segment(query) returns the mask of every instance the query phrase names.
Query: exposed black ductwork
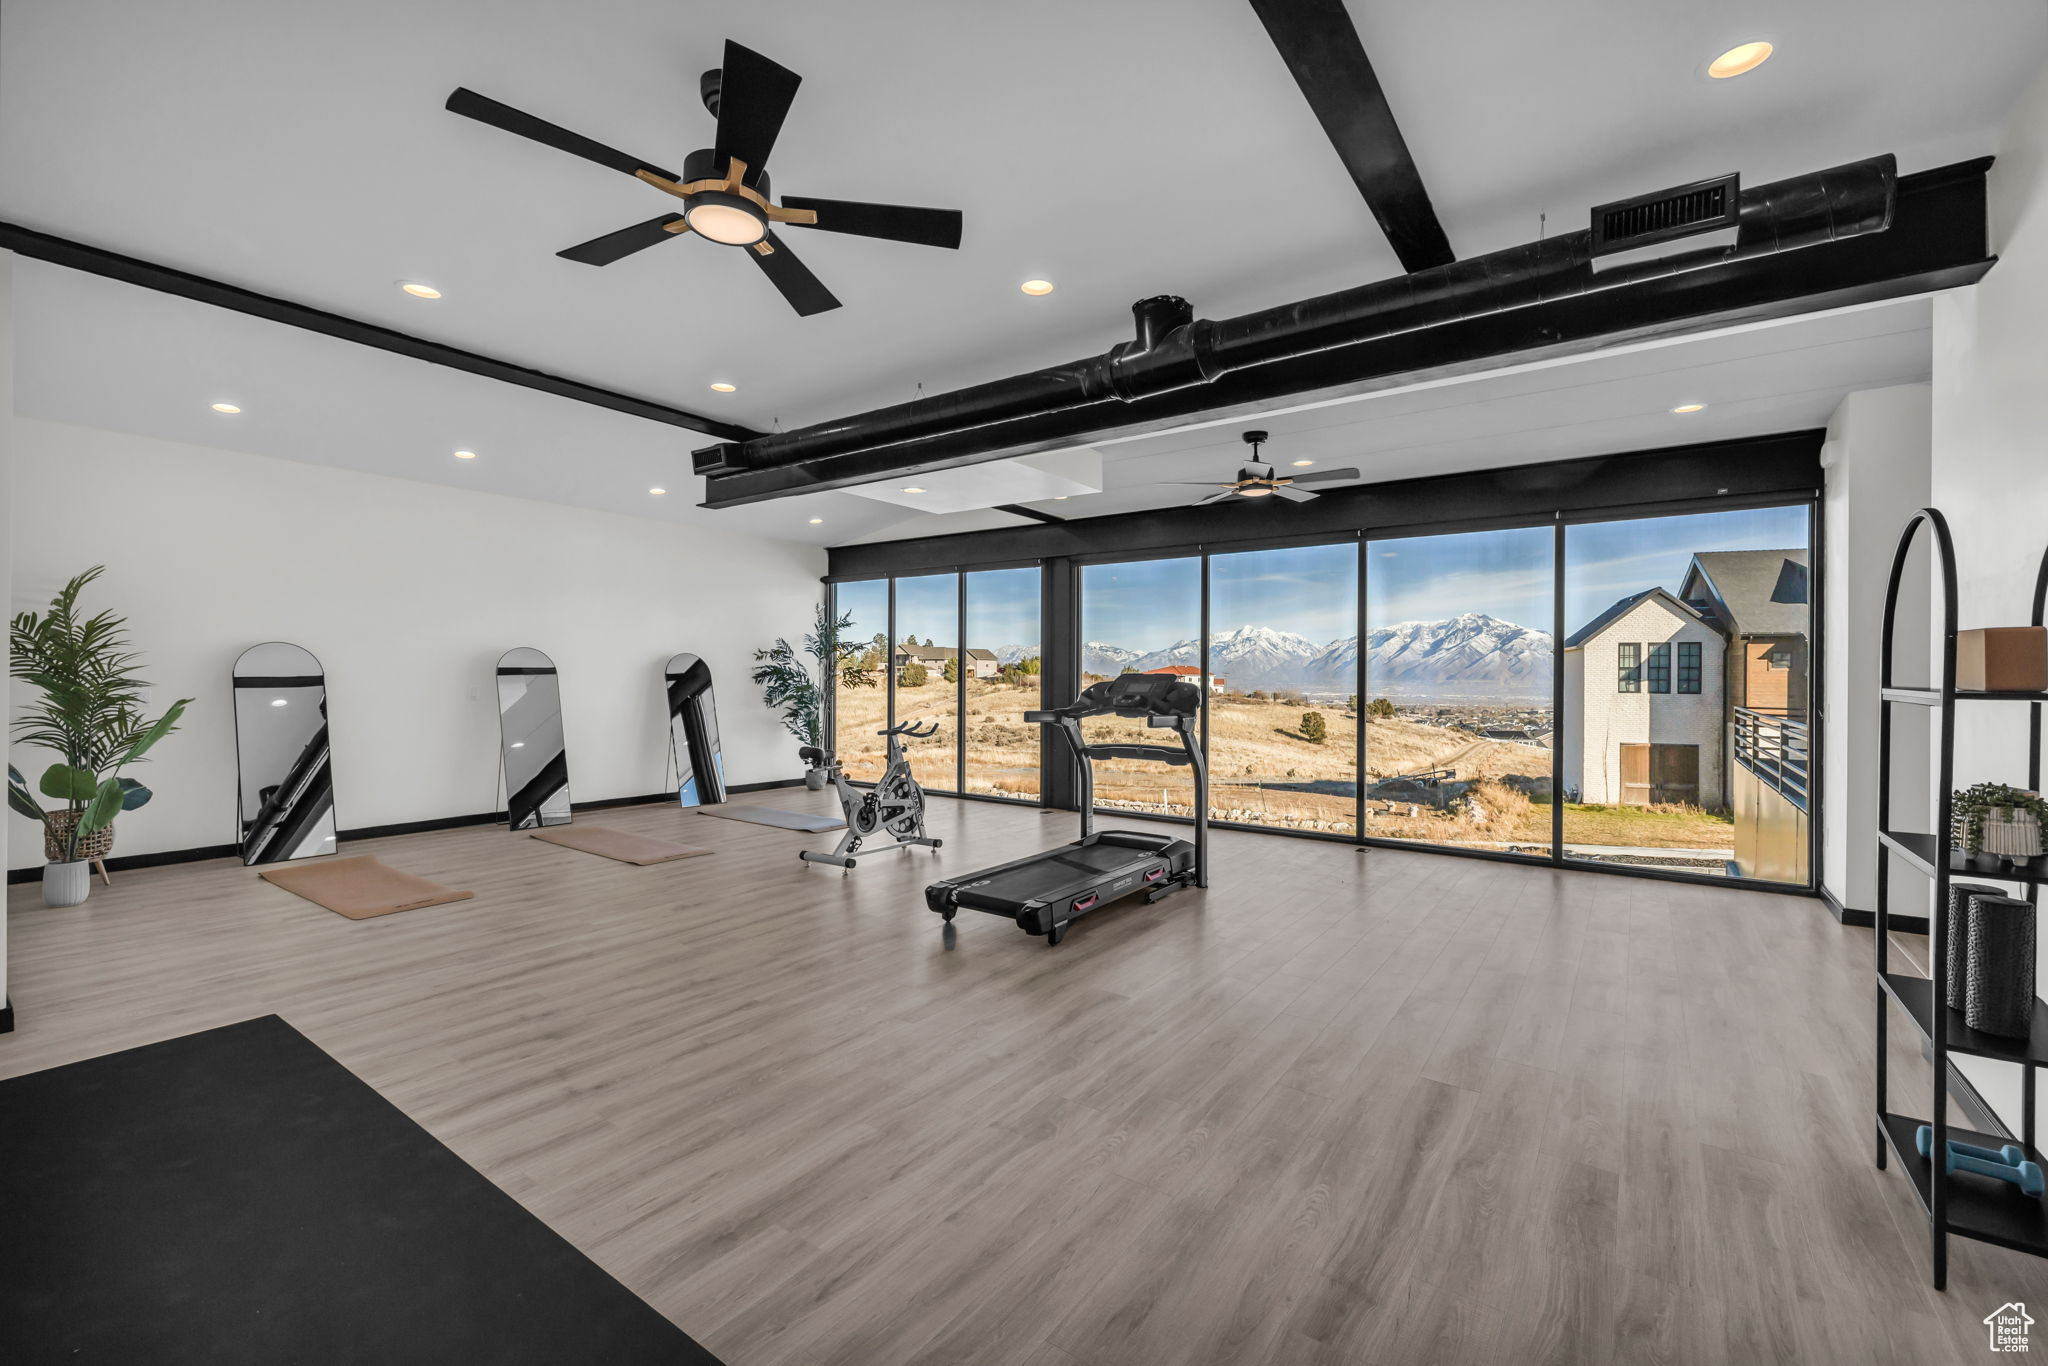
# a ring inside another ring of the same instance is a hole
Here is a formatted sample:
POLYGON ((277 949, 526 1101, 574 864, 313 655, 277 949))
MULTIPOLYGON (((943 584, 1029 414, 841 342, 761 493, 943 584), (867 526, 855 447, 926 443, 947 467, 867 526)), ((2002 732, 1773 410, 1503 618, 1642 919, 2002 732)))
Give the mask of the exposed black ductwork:
MULTIPOLYGON (((1335 351, 1389 342, 1418 357, 1432 351, 1426 336, 1550 307, 1601 304, 1602 332, 1611 337, 1655 320, 1650 309, 1633 319, 1627 300, 1653 291, 1668 307, 1672 278, 1713 271, 1720 300, 1685 299, 1687 313, 1698 316, 1750 300, 1739 291, 1719 288, 1719 277, 1746 267, 1765 271, 1784 253, 1871 236, 1890 227, 1900 186, 1893 157, 1886 155, 1746 190, 1740 197, 1739 231, 1735 245, 1674 254, 1593 271, 1591 234, 1585 230, 1218 322, 1195 319, 1186 301, 1165 295, 1134 304, 1135 337, 1102 355, 804 428, 696 451, 696 470, 712 478, 706 505, 715 507, 861 481, 849 467, 867 468, 867 478, 1076 442, 1118 426, 1121 418, 1083 410, 1172 396, 1177 411, 1274 400, 1311 389, 1300 362, 1335 351), (1228 376, 1240 376, 1228 395, 1191 394, 1228 376), (1271 385, 1243 373, 1273 367, 1271 385), (774 480, 749 479, 759 472, 775 472, 774 480)), ((1496 346, 1494 351, 1531 350, 1562 340, 1533 313, 1516 346, 1496 346)), ((1945 187, 1970 170, 1981 176, 1984 161, 1946 172, 1945 187)), ((1326 384, 1345 366, 1321 365, 1313 377, 1326 384)), ((1798 294, 1793 283, 1773 279, 1774 297, 1798 294)), ((1981 221, 1968 259, 1983 257, 1981 221)))

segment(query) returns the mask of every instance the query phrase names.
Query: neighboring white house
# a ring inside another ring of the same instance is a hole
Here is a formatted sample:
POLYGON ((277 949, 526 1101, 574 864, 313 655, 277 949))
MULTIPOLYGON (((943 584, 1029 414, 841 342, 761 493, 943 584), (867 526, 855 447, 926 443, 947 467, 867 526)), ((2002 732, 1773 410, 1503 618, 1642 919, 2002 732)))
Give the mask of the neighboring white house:
MULTIPOLYGON (((1187 665, 1168 665, 1150 670, 1151 673, 1171 675, 1191 682, 1195 681, 1201 676, 1201 670, 1195 666, 1187 665)), ((1213 692, 1222 691, 1226 681, 1223 677, 1211 674, 1208 680, 1208 691, 1213 692)))
POLYGON ((1728 804, 1724 787, 1726 637, 1697 610, 1660 587, 1618 601, 1564 642, 1566 736, 1576 738, 1561 754, 1564 790, 1590 804, 1680 803, 1718 809, 1728 804))

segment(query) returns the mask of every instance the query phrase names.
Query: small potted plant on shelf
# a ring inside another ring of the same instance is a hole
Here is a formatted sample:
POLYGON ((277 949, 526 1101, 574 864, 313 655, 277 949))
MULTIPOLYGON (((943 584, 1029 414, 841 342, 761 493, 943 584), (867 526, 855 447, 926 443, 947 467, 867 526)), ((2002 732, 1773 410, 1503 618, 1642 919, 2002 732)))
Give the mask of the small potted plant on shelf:
MULTIPOLYGON (((870 643, 846 638, 853 625, 850 612, 834 619, 822 602, 817 609, 813 630, 804 637, 801 651, 779 637, 771 647, 755 651, 756 668, 751 679, 763 687, 764 702, 781 712, 783 724, 808 752, 827 756, 830 748, 823 736, 825 687, 823 680, 836 678, 839 688, 876 687, 874 673, 865 657, 870 643), (802 656, 814 662, 807 666, 802 656)), ((826 757, 809 761, 804 781, 812 791, 825 788, 832 760, 826 757)))
POLYGON ((1953 794, 1951 839, 1955 847, 1972 856, 1986 851, 2009 860, 2039 856, 2043 851, 2041 836, 2042 823, 2048 822, 2048 803, 2039 794, 1996 783, 1984 783, 1957 792, 1953 794))
POLYGON ((84 901, 90 889, 89 864, 111 852, 114 818, 147 802, 152 793, 120 770, 141 760, 175 726, 191 699, 180 699, 154 721, 144 718, 139 656, 128 648, 124 619, 106 611, 81 620, 77 604, 82 590, 104 572, 98 565, 70 579, 44 613, 18 614, 10 624, 11 674, 40 693, 12 723, 13 740, 62 756, 44 771, 33 793, 21 773, 9 765, 8 806, 43 826, 47 864, 43 881, 45 904, 68 907, 84 901), (46 809, 37 794, 53 801, 46 809))

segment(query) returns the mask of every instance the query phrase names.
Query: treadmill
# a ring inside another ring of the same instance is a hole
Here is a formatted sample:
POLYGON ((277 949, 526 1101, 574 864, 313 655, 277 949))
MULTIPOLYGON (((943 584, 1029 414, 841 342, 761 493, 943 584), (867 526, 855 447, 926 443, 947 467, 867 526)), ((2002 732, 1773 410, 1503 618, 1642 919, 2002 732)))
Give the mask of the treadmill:
POLYGON ((984 870, 934 883, 925 890, 927 905, 949 923, 962 907, 1010 917, 1025 932, 1045 937, 1049 946, 1059 945, 1073 919, 1142 893, 1150 903, 1184 887, 1206 887, 1207 770, 1198 735, 1203 689, 1172 675, 1132 673, 1091 685, 1066 707, 1026 712, 1024 720, 1057 728, 1079 761, 1081 838, 1075 842, 984 870), (1193 840, 1134 830, 1097 830, 1094 825, 1092 760, 1115 758, 1145 760, 1192 768, 1196 787, 1193 840), (1086 717, 1113 715, 1145 719, 1148 728, 1172 730, 1180 744, 1086 743, 1079 724, 1086 717))

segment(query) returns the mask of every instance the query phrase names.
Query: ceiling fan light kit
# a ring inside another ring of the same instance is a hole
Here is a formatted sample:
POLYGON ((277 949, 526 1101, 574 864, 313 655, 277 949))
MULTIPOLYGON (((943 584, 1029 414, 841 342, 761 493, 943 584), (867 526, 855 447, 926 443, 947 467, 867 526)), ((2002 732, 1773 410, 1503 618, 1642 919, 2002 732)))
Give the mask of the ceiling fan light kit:
POLYGON ((1204 485, 1218 490, 1197 500, 1194 507, 1224 502, 1234 497, 1251 498, 1277 496, 1286 501, 1306 503, 1319 495, 1299 485, 1310 483, 1355 480, 1361 476, 1357 468, 1344 468, 1291 476, 1281 476, 1276 468, 1261 458, 1261 446, 1271 438, 1265 430, 1247 430, 1240 437, 1251 449, 1251 458, 1239 471, 1234 481, 1218 485, 1204 485))
POLYGON ((794 198, 775 204, 765 165, 802 80, 799 76, 753 50, 727 40, 722 66, 702 74, 698 90, 705 107, 717 120, 714 146, 689 153, 681 176, 469 90, 458 87, 445 102, 448 110, 635 177, 682 201, 682 213, 663 215, 567 248, 557 255, 583 264, 603 266, 677 236, 694 235, 718 245, 742 247, 800 316, 841 307, 840 302, 774 233, 773 225, 801 227, 952 249, 959 246, 963 221, 960 211, 851 201, 794 198))

